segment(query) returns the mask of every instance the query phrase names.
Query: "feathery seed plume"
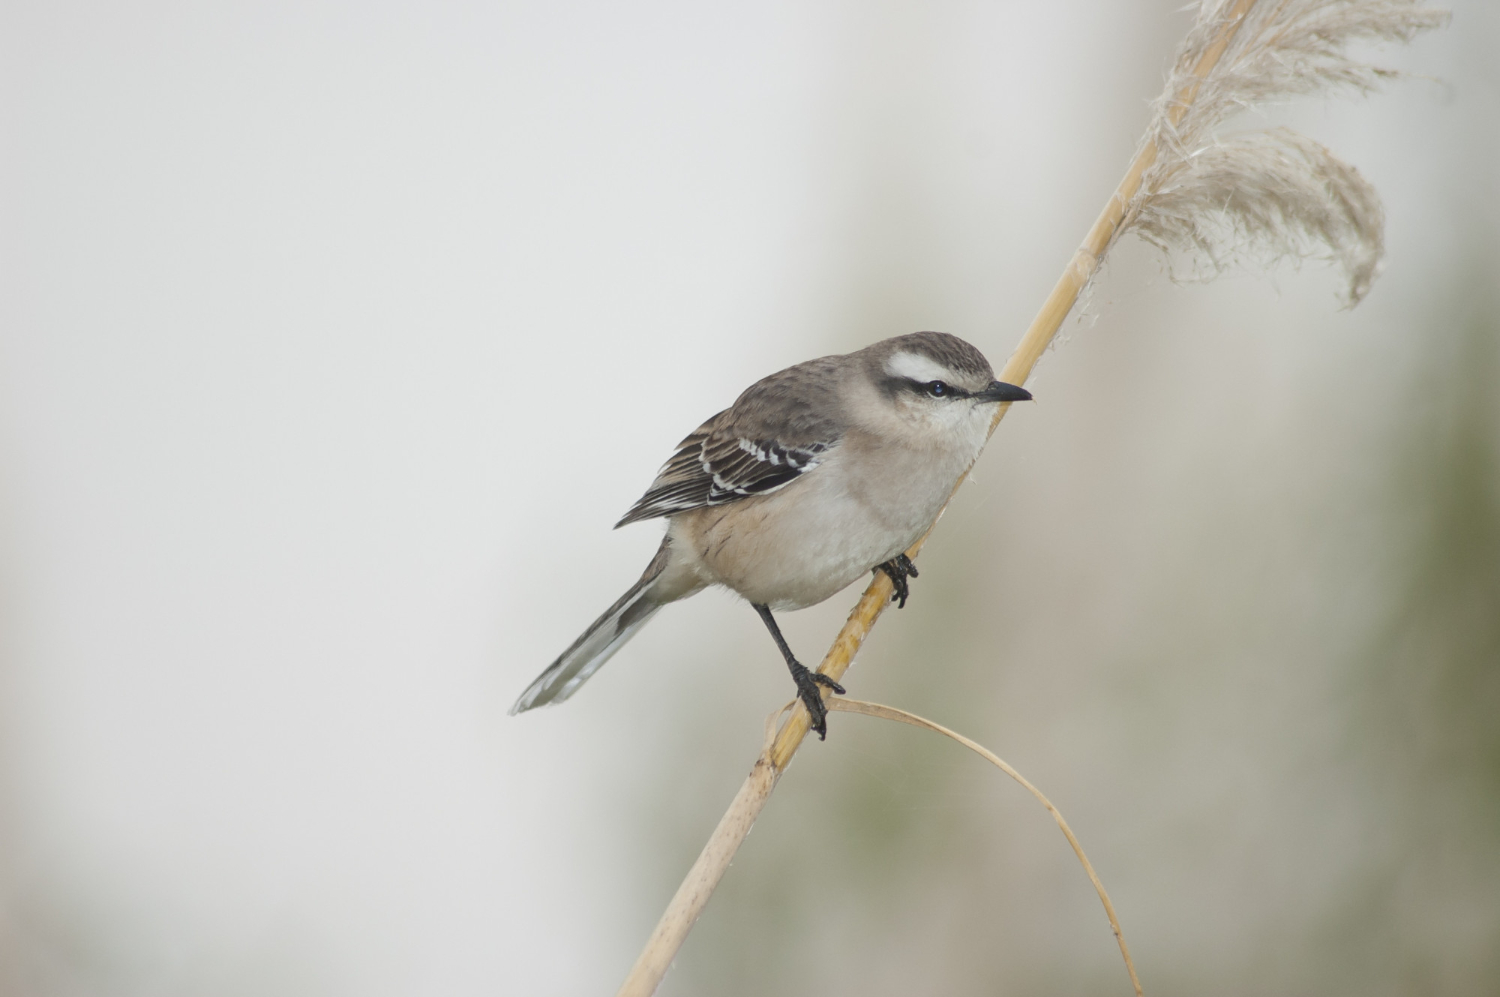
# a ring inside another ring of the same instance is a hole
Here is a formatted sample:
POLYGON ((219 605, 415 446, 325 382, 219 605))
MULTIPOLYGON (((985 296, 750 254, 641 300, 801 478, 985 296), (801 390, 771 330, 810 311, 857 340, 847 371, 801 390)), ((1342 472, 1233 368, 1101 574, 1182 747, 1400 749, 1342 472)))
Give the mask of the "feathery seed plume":
POLYGON ((1356 305, 1368 291, 1383 257, 1383 212, 1375 189, 1354 169, 1317 143, 1284 127, 1217 137, 1214 130, 1237 111, 1291 97, 1340 92, 1364 95, 1400 73, 1358 61, 1347 54, 1349 44, 1359 41, 1411 41, 1418 33, 1445 25, 1450 14, 1413 0, 1261 0, 1248 6, 1234 0, 1208 0, 1201 4, 1195 26, 1183 42, 1143 142, 1157 151, 1117 233, 1131 231, 1169 256, 1182 252, 1210 276, 1247 257, 1269 265, 1283 259, 1323 258, 1337 262, 1347 278, 1346 303, 1356 305), (1224 52, 1205 76, 1195 71, 1228 22, 1243 17, 1224 52))

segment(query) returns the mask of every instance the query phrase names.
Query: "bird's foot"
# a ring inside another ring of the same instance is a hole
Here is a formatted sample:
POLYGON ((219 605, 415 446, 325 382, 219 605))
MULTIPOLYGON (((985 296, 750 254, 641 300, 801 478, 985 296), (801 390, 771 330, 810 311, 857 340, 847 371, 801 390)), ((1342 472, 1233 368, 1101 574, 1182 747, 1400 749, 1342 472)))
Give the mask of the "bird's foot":
POLYGON ((846 692, 843 686, 828 676, 813 671, 793 660, 791 664, 791 672, 798 689, 798 697, 809 713, 811 729, 819 735, 820 740, 826 739, 826 716, 828 712, 819 687, 823 686, 840 695, 846 692))
POLYGON ((883 571, 891 578, 894 590, 892 600, 898 602, 898 608, 903 608, 910 594, 907 578, 918 578, 919 572, 907 554, 903 553, 894 558, 877 566, 875 571, 883 571))

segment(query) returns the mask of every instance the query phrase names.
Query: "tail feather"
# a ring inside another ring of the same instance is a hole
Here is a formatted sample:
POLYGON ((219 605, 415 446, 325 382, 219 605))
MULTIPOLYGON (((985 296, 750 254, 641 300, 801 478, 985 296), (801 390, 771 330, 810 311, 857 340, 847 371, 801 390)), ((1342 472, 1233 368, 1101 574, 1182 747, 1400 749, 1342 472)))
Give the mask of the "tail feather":
POLYGON ((664 540, 656 555, 639 580, 583 633, 569 648, 528 686, 508 712, 513 715, 547 704, 566 700, 650 619, 664 603, 652 597, 651 588, 669 563, 669 542, 664 540))

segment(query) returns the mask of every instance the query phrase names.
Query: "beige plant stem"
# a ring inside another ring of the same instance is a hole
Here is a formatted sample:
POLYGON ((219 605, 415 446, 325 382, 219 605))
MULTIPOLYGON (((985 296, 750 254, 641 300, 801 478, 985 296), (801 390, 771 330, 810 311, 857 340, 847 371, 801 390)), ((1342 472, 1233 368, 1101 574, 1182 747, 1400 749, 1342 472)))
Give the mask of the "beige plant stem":
MULTIPOLYGON (((685 878, 618 993, 618 997, 646 997, 653 994, 747 833, 809 730, 809 715, 799 702, 767 752, 761 755, 707 844, 685 878)), ((1146 141, 1001 372, 1000 380, 1023 385, 1094 274, 1122 225, 1147 169, 1155 162, 1159 150, 1154 142, 1146 141)), ((889 577, 877 571, 817 670, 838 682, 890 600, 893 590, 889 577)), ((1212 71, 1257 0, 1238 0, 1226 15, 1216 37, 1195 63, 1192 81, 1177 93, 1168 120, 1178 124, 1196 98, 1201 81, 1212 71)), ((930 530, 906 552, 915 558, 930 534, 930 530)), ((991 434, 1010 406, 1002 403, 991 426, 991 434)))
MULTIPOLYGON (((1156 145, 1147 141, 1135 157, 1122 180, 1000 373, 1000 380, 1023 386, 1097 269, 1125 219, 1126 211, 1138 192, 1143 174, 1155 162, 1158 152, 1156 145)), ((837 681, 844 675, 874 624, 892 598, 892 582, 884 572, 877 572, 817 670, 837 681)), ((1239 0, 1230 11, 1217 38, 1194 67, 1194 81, 1180 92, 1168 118, 1175 124, 1179 122, 1197 95, 1198 81, 1206 77, 1232 41, 1235 32, 1257 0, 1239 0)), ((772 751, 772 762, 778 770, 784 770, 809 730, 809 716, 800 703, 782 730, 772 751)), ((1011 405, 999 405, 989 431, 992 435, 1011 405)), ((906 553, 914 559, 930 535, 931 528, 906 553)), ((955 484, 955 493, 968 475, 955 484)))

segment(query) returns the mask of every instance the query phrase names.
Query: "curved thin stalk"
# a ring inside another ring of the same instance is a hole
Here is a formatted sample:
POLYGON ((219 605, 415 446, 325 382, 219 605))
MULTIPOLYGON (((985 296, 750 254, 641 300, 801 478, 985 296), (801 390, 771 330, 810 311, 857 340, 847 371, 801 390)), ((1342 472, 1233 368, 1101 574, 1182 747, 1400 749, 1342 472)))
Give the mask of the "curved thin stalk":
POLYGON ((1000 769, 1033 795, 1049 812, 1068 841, 1101 900, 1137 997, 1143 997, 1143 992, 1116 914, 1107 892, 1070 827, 1057 809, 1044 794, 1005 761, 978 743, 947 728, 914 714, 878 703, 839 698, 828 701, 830 710, 855 713, 907 724, 947 736, 978 754, 1000 769))

